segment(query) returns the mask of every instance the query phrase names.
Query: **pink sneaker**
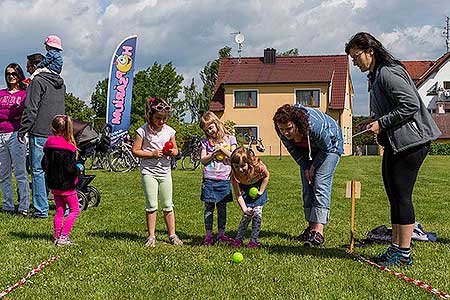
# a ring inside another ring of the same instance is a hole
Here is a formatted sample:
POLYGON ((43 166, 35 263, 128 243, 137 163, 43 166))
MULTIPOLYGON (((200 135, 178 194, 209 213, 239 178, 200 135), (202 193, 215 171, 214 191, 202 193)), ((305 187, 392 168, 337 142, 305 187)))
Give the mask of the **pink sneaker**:
POLYGON ((220 243, 224 244, 228 244, 230 243, 232 239, 225 235, 218 235, 218 238, 217 238, 220 243))
POLYGON ((209 246, 214 244, 214 242, 213 235, 207 234, 209 235, 206 235, 203 241, 203 245, 205 246, 209 246))
POLYGON ((255 248, 259 248, 260 247, 260 243, 259 242, 255 242, 251 241, 247 244, 247 248, 251 249, 255 248))
POLYGON ((230 239, 230 242, 229 243, 232 248, 238 248, 242 247, 243 243, 243 241, 242 240, 234 239, 230 239))

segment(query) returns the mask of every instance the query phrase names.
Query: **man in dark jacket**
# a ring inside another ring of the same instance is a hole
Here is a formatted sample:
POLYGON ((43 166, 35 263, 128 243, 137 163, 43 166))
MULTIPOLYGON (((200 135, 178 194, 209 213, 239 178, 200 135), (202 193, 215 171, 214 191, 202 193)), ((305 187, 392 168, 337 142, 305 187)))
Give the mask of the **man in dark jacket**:
MULTIPOLYGON (((51 128, 51 124, 54 116, 58 115, 65 114, 65 104, 64 104, 66 88, 63 80, 58 74, 42 72, 35 76, 27 88, 27 93, 24 113, 18 135, 19 141, 24 142, 24 137, 27 132, 29 135, 29 144, 30 164, 32 179, 32 202, 35 209, 32 217, 39 218, 47 218, 49 209, 45 179, 45 175, 41 165, 41 161, 44 154, 43 148, 48 136, 52 135, 51 128)), ((32 54, 27 57, 27 71, 31 74, 36 70, 36 66, 44 57, 40 54, 32 54)))

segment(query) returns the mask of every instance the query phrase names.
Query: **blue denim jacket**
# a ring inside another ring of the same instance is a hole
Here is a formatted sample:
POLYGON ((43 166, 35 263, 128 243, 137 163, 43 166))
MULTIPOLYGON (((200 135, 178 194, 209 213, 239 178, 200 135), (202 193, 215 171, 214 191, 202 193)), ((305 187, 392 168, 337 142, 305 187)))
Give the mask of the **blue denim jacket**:
POLYGON ((288 151, 295 161, 300 165, 302 169, 309 169, 312 165, 317 169, 324 161, 328 153, 335 153, 341 155, 343 152, 343 141, 341 129, 335 120, 326 114, 316 109, 305 107, 299 104, 293 105, 297 109, 301 109, 307 113, 309 124, 309 129, 307 133, 308 143, 309 148, 307 154, 296 146, 294 140, 289 140, 283 136, 276 126, 276 131, 281 140, 288 151))
POLYGON ((61 51, 55 50, 48 50, 44 58, 37 66, 39 68, 43 68, 45 67, 59 74, 61 73, 63 64, 63 60, 61 55, 61 51))

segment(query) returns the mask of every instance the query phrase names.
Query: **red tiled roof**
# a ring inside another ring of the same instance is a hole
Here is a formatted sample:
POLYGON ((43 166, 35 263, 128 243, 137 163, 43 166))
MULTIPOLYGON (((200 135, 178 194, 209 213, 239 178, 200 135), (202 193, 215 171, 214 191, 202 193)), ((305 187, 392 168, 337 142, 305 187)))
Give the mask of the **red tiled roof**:
POLYGON ((432 114, 432 117, 441 131, 442 133, 442 135, 438 138, 441 139, 449 139, 450 137, 450 113, 446 113, 444 114, 432 114))
POLYGON ((218 76, 213 96, 210 107, 211 111, 224 111, 224 84, 263 84, 286 83, 331 83, 331 98, 329 108, 334 109, 343 109, 345 102, 345 95, 346 83, 348 72, 348 59, 346 55, 329 55, 327 56, 308 56, 276 57, 276 64, 263 64, 263 57, 255 57, 241 58, 240 64, 237 58, 224 58, 220 60, 218 76))
POLYGON ((450 52, 447 52, 435 61, 402 61, 412 79, 413 79, 417 87, 423 84, 428 78, 431 75, 436 71, 446 62, 450 59, 450 52))
POLYGON ((403 65, 405 66, 407 71, 411 77, 414 80, 415 84, 420 78, 434 63, 434 61, 402 61, 403 65))

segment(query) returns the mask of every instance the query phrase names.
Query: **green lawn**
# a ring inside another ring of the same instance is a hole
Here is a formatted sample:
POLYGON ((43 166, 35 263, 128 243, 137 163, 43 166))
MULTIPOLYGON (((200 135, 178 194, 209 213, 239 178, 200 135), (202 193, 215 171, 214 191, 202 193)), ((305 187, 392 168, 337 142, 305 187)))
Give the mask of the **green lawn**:
MULTIPOLYGON (((9 299, 254 299, 433 299, 432 294, 366 264, 355 261, 343 252, 342 245, 349 243, 350 215, 350 200, 345 198, 345 181, 353 179, 361 180, 362 194, 356 209, 356 237, 363 238, 368 231, 381 224, 389 224, 389 210, 380 175, 381 157, 343 157, 335 175, 332 201, 331 220, 325 232, 326 241, 323 248, 306 248, 290 238, 299 234, 305 227, 300 190, 299 170, 291 158, 262 157, 272 174, 268 187, 270 200, 264 211, 261 237, 262 249, 241 249, 245 259, 239 266, 230 262, 234 249, 224 246, 200 247, 204 232, 202 203, 199 199, 201 171, 190 172, 178 170, 173 172, 175 208, 178 234, 186 243, 181 247, 169 246, 162 215, 158 214, 157 231, 158 240, 156 249, 143 248, 146 232, 143 194, 138 171, 123 174, 100 171, 88 171, 97 175, 92 184, 101 190, 102 200, 99 207, 82 212, 74 227, 71 237, 78 245, 67 248, 56 248, 52 242, 52 218, 45 220, 30 220, 4 214, 0 214, 0 290, 13 284, 41 262, 50 257, 59 254, 61 258, 34 276, 25 284, 8 295, 9 299)), ((407 275, 424 281, 437 288, 450 293, 450 203, 449 186, 450 157, 429 156, 421 170, 415 192, 416 216, 426 230, 438 232, 439 242, 417 242, 413 244, 414 267, 400 270, 407 275)), ((228 234, 234 237, 241 214, 235 202, 228 205, 228 234)), ((365 248, 356 248, 356 253, 368 256, 379 254, 383 246, 372 246, 365 248)), ((55 207, 51 202, 51 216, 55 207)))

